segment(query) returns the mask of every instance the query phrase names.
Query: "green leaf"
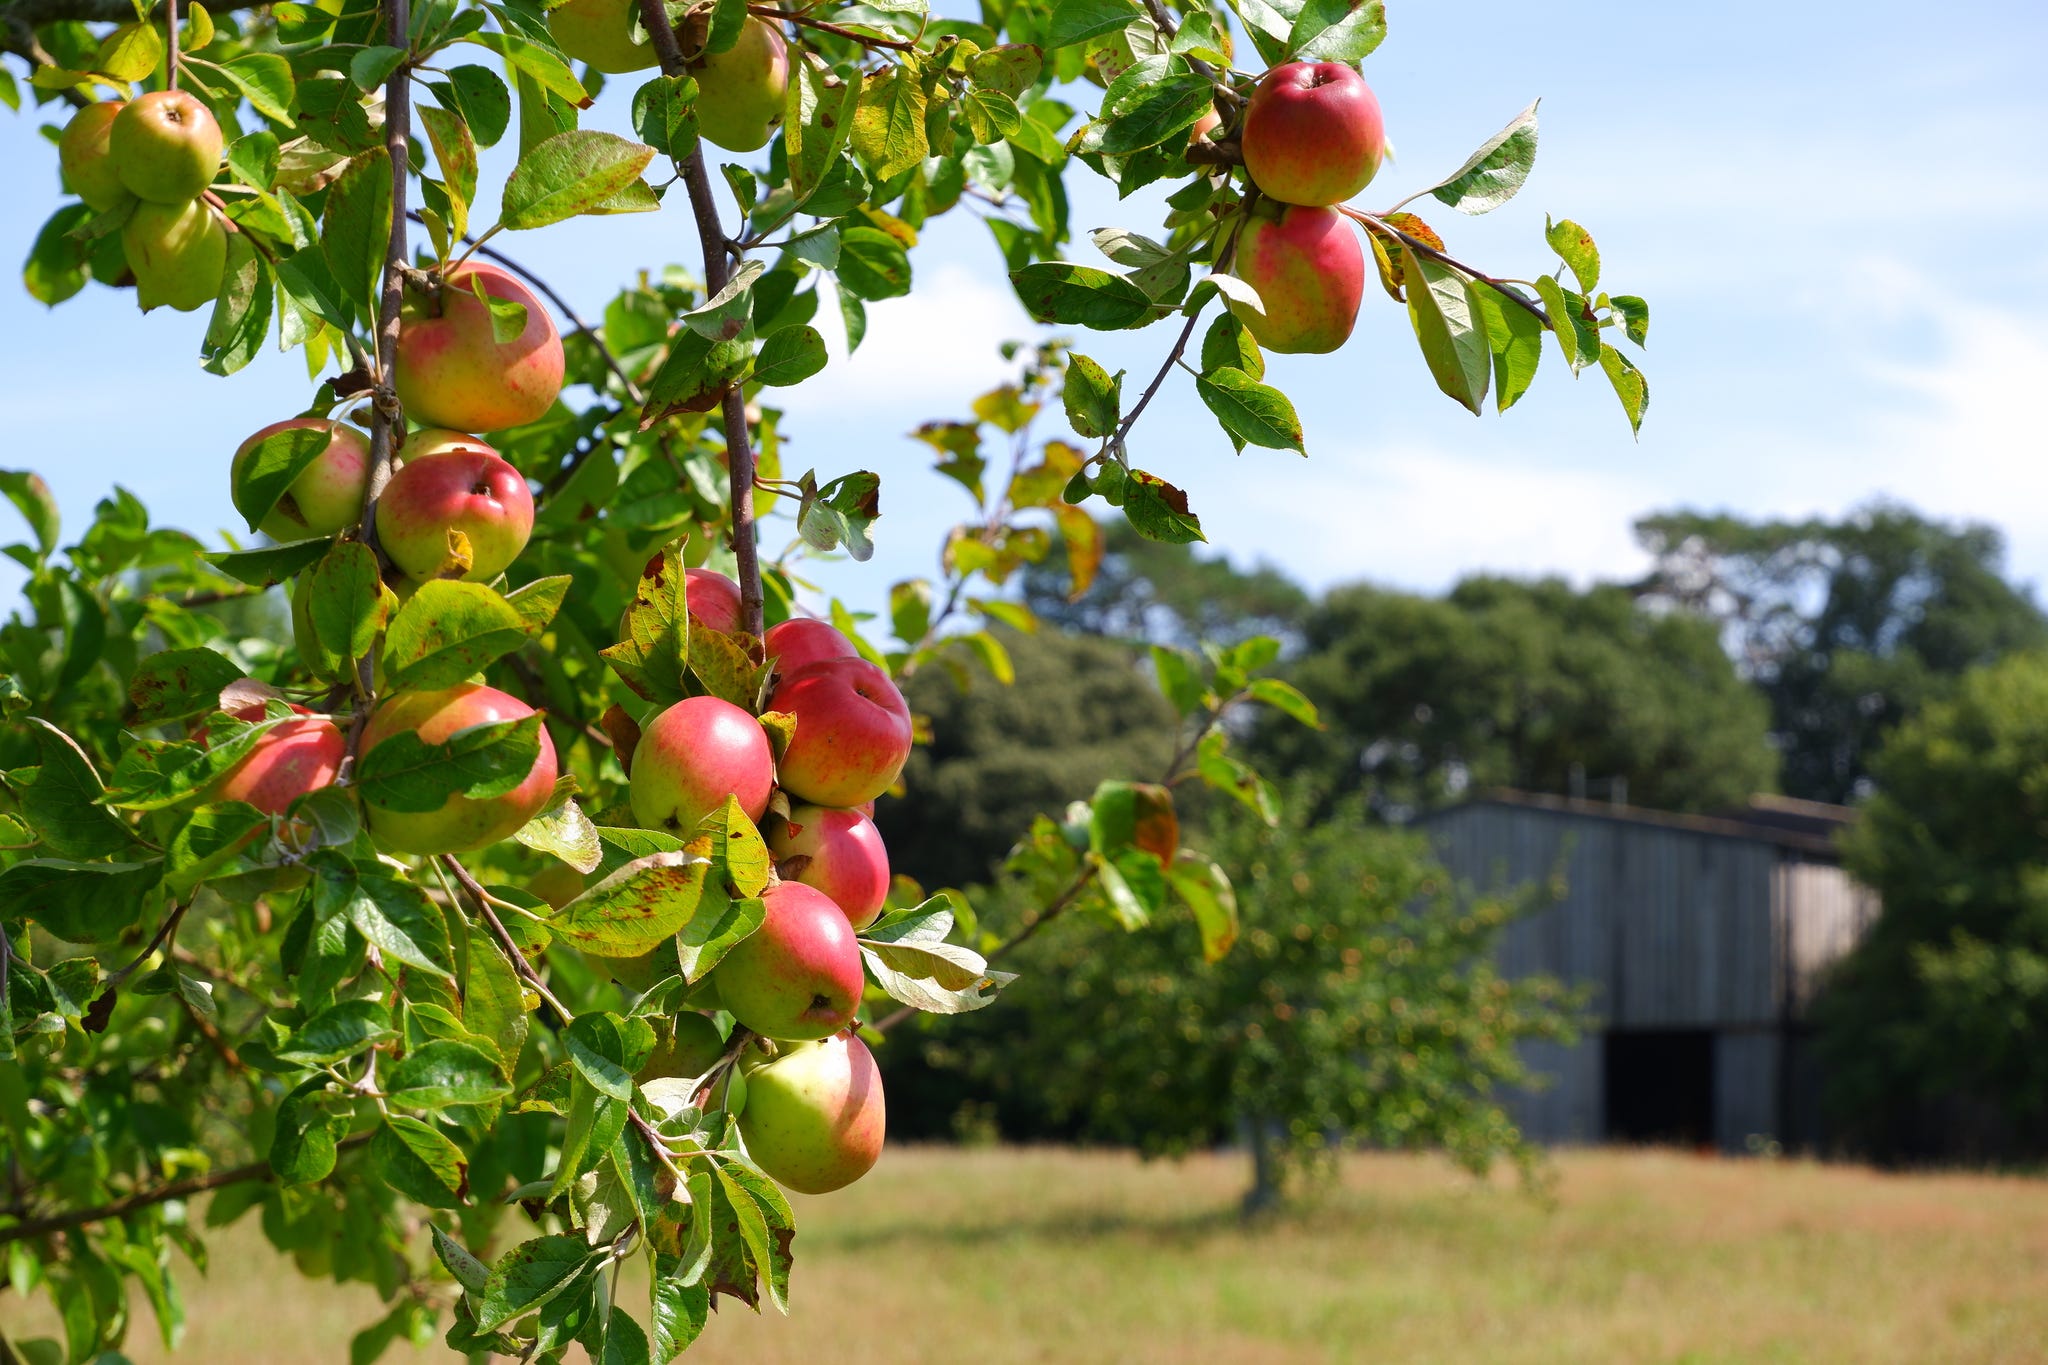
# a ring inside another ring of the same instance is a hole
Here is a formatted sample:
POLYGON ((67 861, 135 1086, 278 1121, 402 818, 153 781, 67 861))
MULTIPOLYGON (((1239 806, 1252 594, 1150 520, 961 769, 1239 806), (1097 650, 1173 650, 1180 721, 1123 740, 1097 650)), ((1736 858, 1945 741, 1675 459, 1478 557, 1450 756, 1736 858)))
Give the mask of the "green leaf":
POLYGON ((1189 543, 1204 540, 1198 517, 1189 510, 1185 493, 1162 479, 1140 470, 1131 470, 1125 486, 1123 508, 1130 523, 1144 538, 1167 543, 1189 543))
POLYGON ((1127 27, 1134 21, 1144 18, 1144 10, 1135 0, 1059 0, 1052 10, 1043 45, 1048 52, 1069 46, 1078 45, 1127 27))
POLYGON ((689 925, 703 897, 711 859, 693 851, 661 852, 632 861, 574 899, 549 921, 550 931, 588 953, 603 957, 630 957, 645 954, 689 925))
MULTIPOLYGON (((1096 879, 1105 897, 1110 912, 1121 928, 1128 932, 1135 932, 1150 923, 1151 913, 1144 901, 1133 888, 1118 863, 1098 855, 1090 855, 1096 867, 1096 879)), ((1157 859, 1152 857, 1151 862, 1156 865, 1157 859)))
POLYGON ((478 153, 469 128, 460 114, 424 104, 417 110, 432 144, 450 202, 449 231, 458 238, 467 233, 469 207, 475 200, 478 175, 478 153))
MULTIPOLYGON (((526 79, 540 90, 558 98, 573 107, 580 107, 589 96, 565 63, 556 53, 525 37, 508 32, 483 31, 465 36, 464 40, 497 52, 506 59, 508 71, 526 79)), ((483 139, 486 146, 497 139, 483 139)), ((483 69, 464 67, 457 71, 483 69)))
POLYGON ((1142 96, 1103 121, 1093 149, 1108 155, 1125 156, 1158 145, 1192 127, 1210 107, 1216 90, 1209 77, 1190 73, 1169 76, 1163 81, 1144 87, 1142 96))
POLYGON ((1035 321, 1085 326, 1095 330, 1120 330, 1152 320, 1154 306, 1150 296, 1128 279, 1098 269, 1061 262, 1039 262, 1013 272, 1010 277, 1023 305, 1035 321))
POLYGON ((1533 102, 1500 131, 1475 151, 1453 175, 1428 191, 1440 201, 1467 215, 1484 214, 1509 201, 1522 187, 1532 169, 1538 142, 1537 111, 1540 99, 1533 102))
POLYGON ((430 1226, 435 1253, 452 1277, 466 1294, 480 1295, 486 1290, 491 1269, 436 1224, 430 1226))
POLYGON ((682 540, 671 541, 645 565, 621 626, 622 641, 599 653, 638 696, 664 705, 684 696, 683 676, 688 653, 689 625, 686 603, 686 571, 682 561, 682 540))
POLYGON ((633 1067, 628 1065, 619 1018, 610 1014, 591 1013, 577 1016, 563 1037, 571 1063, 587 1082, 601 1094, 620 1101, 631 1101, 634 1087, 633 1067))
POLYGON ((641 423, 642 431, 673 413, 707 412, 718 405, 727 390, 747 376, 753 359, 751 330, 724 341, 715 341, 692 329, 679 333, 664 364, 647 387, 647 401, 641 423))
POLYGON ((139 920, 147 903, 147 893, 162 879, 163 867, 160 859, 141 863, 86 863, 32 858, 0 871, 0 904, 17 908, 59 938, 76 944, 111 941, 139 920))
POLYGON ((389 1069, 384 1081, 388 1102, 406 1108, 437 1109, 455 1105, 481 1104, 508 1094, 510 1089, 500 1071, 499 1060, 470 1043, 437 1038, 412 1051, 389 1069))
POLYGON ((319 1101, 331 1082, 326 1076, 316 1076, 295 1089, 280 1103, 275 1117, 273 1141, 268 1152, 269 1163, 286 1185, 322 1180, 334 1170, 338 1154, 338 1138, 347 1129, 347 1120, 329 1112, 319 1101))
POLYGON ((533 230, 593 210, 633 184, 653 159, 654 148, 599 130, 576 129, 551 136, 522 157, 510 176, 503 192, 500 221, 508 230, 533 230))
POLYGON ((1386 34, 1385 5, 1379 0, 1307 0, 1294 20, 1288 39, 1292 57, 1296 61, 1357 63, 1377 49, 1386 34))
POLYGON ((501 77, 490 68, 478 65, 461 65, 448 70, 446 82, 427 82, 443 107, 462 116, 477 144, 484 147, 493 146, 501 139, 509 123, 512 104, 510 93, 501 77))
POLYGON ((87 245, 71 236, 74 231, 94 218, 93 211, 83 203, 64 205, 39 230, 21 274, 28 294, 45 305, 53 306, 77 294, 86 284, 87 245))
POLYGON ((1156 644, 1151 647, 1151 656, 1161 691, 1182 716, 1191 716, 1209 704, 1209 691, 1197 673, 1194 660, 1184 651, 1165 645, 1156 644))
POLYGON ((659 154, 676 161, 686 160, 697 147, 699 136, 694 106, 699 94, 695 80, 687 75, 671 77, 656 73, 635 92, 632 110, 632 121, 635 132, 659 154))
POLYGON ((280 144, 276 135, 265 128, 236 139, 227 147, 226 158, 230 171, 245 183, 259 190, 267 190, 273 187, 280 162, 280 144))
POLYGON ((1602 348, 1598 327, 1587 315, 1586 299, 1581 294, 1565 289, 1552 275, 1539 276, 1536 285, 1552 324, 1551 330, 1560 350, 1575 374, 1596 361, 1602 348))
POLYGON ((1409 315, 1428 367, 1441 390, 1477 415, 1486 396, 1492 357, 1481 311, 1469 279, 1432 259, 1410 251, 1407 262, 1409 315))
POLYGON ((818 373, 827 365, 828 353, 822 336, 813 326, 802 325, 782 328, 769 335, 755 362, 754 378, 763 385, 781 387, 798 384, 818 373))
POLYGON ((1106 438, 1114 431, 1121 417, 1121 383, 1124 372, 1120 370, 1113 378, 1094 360, 1078 352, 1069 355, 1062 396, 1069 423, 1077 434, 1090 438, 1106 438))
POLYGON ((887 233, 873 227, 852 227, 841 233, 841 255, 837 275, 840 282, 858 298, 871 301, 907 295, 911 288, 911 264, 903 244, 887 233))
POLYGON ((783 131, 791 189, 799 205, 807 201, 822 187, 827 175, 838 162, 854 127, 863 87, 859 81, 848 81, 809 61, 800 61, 788 83, 783 131))
POLYGON ((168 650, 148 656, 138 664, 128 683, 131 724, 147 726, 219 710, 221 690, 246 676, 240 668, 215 650, 200 648, 168 650))
POLYGON ((1277 822, 1279 810, 1278 796, 1271 784, 1247 765, 1227 752, 1228 738, 1222 730, 1210 730, 1197 746, 1197 772, 1208 784, 1233 796, 1256 813, 1268 826, 1277 822))
POLYGON ((597 867, 601 858, 600 842, 595 826, 574 799, 566 799, 543 811, 515 833, 514 838, 528 847, 555 857, 581 872, 588 873, 597 867))
POLYGON ((1194 914, 1202 942, 1204 960, 1211 963, 1219 961, 1230 952, 1239 934, 1239 913, 1234 888, 1222 868, 1212 860, 1188 850, 1183 850, 1166 869, 1167 882, 1194 914))
POLYGON ((1290 683, 1275 678, 1261 678, 1250 681, 1247 688, 1252 699, 1276 709, 1302 724, 1315 729, 1324 729, 1314 703, 1290 683))
POLYGON ((1227 432, 1244 442, 1268 448, 1289 449, 1304 454, 1302 425, 1290 401, 1279 390, 1263 384, 1238 369, 1224 367, 1197 377, 1197 392, 1227 432))
POLYGON ((385 1182, 404 1196, 430 1208, 449 1209, 462 1207, 468 1196, 467 1161, 460 1150, 446 1135, 419 1119, 403 1115, 387 1116, 372 1139, 370 1157, 385 1182))
POLYGON ((859 563, 872 557, 874 548, 866 530, 879 516, 879 476, 867 471, 858 471, 838 478, 820 488, 806 490, 798 513, 799 533, 813 548, 825 553, 843 545, 849 555, 859 563))
POLYGON ((1540 363, 1544 328, 1541 320, 1526 309, 1508 300, 1492 287, 1474 286, 1474 296, 1479 303, 1493 362, 1494 385, 1498 410, 1504 412, 1524 394, 1532 382, 1540 363))
POLYGON ((917 165, 931 152, 926 125, 927 94, 917 72, 906 64, 894 64, 878 76, 869 77, 862 85, 850 133, 851 148, 878 180, 888 180, 917 165))
POLYGON ((362 92, 369 93, 382 86, 405 60, 408 54, 403 48, 386 45, 377 45, 359 49, 350 60, 347 68, 350 79, 362 92))
POLYGON ((321 1066, 341 1062, 376 1044, 396 1037, 390 1026, 389 1012, 379 1002, 371 1000, 352 1000, 339 1003, 318 1013, 294 1030, 285 1044, 277 1048, 275 1054, 279 1060, 305 1066, 321 1066))
POLYGON ((485 584, 435 579, 422 584, 391 621, 386 635, 384 661, 393 688, 429 690, 451 687, 482 671, 488 664, 523 646, 529 638, 526 623, 506 599, 485 584))
MULTIPOLYGON (((265 437, 232 467, 230 494, 233 505, 254 533, 296 481, 328 448, 336 434, 333 428, 294 427, 265 437)), ((381 246, 377 263, 381 270, 381 246)))
POLYGON ((863 956, 877 983, 895 999, 923 1011, 945 1014, 973 1011, 994 1002, 994 992, 1015 979, 1014 974, 989 971, 985 958, 968 947, 946 942, 956 919, 951 893, 941 893, 912 910, 892 913, 865 930, 859 939, 863 956))
POLYGON ((333 673, 369 654, 378 632, 384 628, 390 606, 395 597, 382 584, 375 554, 359 541, 341 541, 315 566, 307 586, 307 610, 319 648, 328 658, 322 661, 333 673))
POLYGON ((166 54, 165 38, 153 25, 146 23, 127 23, 118 26, 101 41, 94 63, 94 69, 123 82, 140 82, 151 76, 163 64, 166 54))
POLYGON ((392 186, 390 163, 384 148, 378 147, 353 157, 329 189, 322 225, 322 248, 333 277, 345 300, 364 318, 375 318, 383 263, 391 226, 392 186))
POLYGON ((537 713, 518 720, 478 725, 458 732, 441 744, 428 744, 414 731, 401 732, 385 739, 363 756, 357 770, 358 786, 364 800, 374 806, 396 812, 426 812, 439 810, 450 797, 458 794, 485 801, 513 790, 530 774, 539 754, 542 717, 537 713))
POLYGON ((275 295, 270 274, 246 232, 229 235, 226 263, 201 350, 203 370, 223 377, 238 372, 259 354, 269 330, 275 295))
POLYGON ((378 949, 383 956, 444 979, 453 978, 448 966, 451 955, 444 918, 420 889, 378 865, 355 866, 342 859, 319 862, 315 893, 315 917, 324 923, 344 918, 366 941, 378 949))
POLYGON ((1029 44, 1015 43, 992 48, 969 59, 968 70, 973 83, 981 89, 999 91, 1015 101, 1037 83, 1042 69, 1042 56, 1038 48, 1029 44))
POLYGON ((596 1255, 580 1236, 552 1235, 533 1239, 507 1252, 493 1267, 476 1308, 478 1331, 491 1332, 541 1307, 575 1283, 596 1255))
POLYGON ((511 1079, 529 1029, 524 1002, 524 987, 511 960, 495 942, 483 935, 471 935, 468 947, 467 975, 463 985, 463 1018, 466 1028, 495 1042, 504 1064, 504 1074, 511 1079))
POLYGON ((1597 248, 1589 233, 1570 219, 1552 223, 1546 215, 1546 241, 1571 269, 1585 294, 1590 295, 1597 289, 1600 272, 1600 260, 1597 248))
POLYGON ((1641 423, 1649 398, 1647 380, 1632 362, 1612 347, 1602 345, 1599 356, 1601 368, 1607 376, 1631 423, 1632 432, 1639 432, 1641 423))
POLYGON ((554 619, 565 599, 573 580, 570 575, 551 575, 525 584, 505 595, 504 599, 518 614, 529 638, 538 638, 554 619))
POLYGON ((134 837, 125 823, 100 803, 105 788, 85 751, 68 735, 38 716, 25 717, 36 742, 39 758, 32 782, 13 781, 22 813, 45 845, 66 857, 95 858, 118 854, 134 845, 134 837))
POLYGON ((54 552, 58 545, 61 523, 58 506, 46 482, 31 470, 0 470, 0 491, 20 512, 27 521, 36 539, 40 554, 45 557, 54 552))
POLYGON ((1645 346, 1649 322, 1649 306, 1645 300, 1636 296, 1612 296, 1609 301, 1612 310, 1622 318, 1626 335, 1638 346, 1645 346))
POLYGON ((283 57, 266 53, 250 53, 235 58, 217 69, 219 74, 229 80, 258 112, 282 124, 292 124, 293 118, 292 107, 296 92, 290 64, 283 57))

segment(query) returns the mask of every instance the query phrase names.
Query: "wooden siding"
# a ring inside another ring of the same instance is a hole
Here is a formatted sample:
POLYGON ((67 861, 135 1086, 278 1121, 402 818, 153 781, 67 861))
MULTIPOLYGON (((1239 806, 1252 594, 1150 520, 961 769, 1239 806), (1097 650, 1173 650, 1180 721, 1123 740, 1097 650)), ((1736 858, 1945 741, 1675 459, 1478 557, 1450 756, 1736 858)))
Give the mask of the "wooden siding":
POLYGON ((1786 936, 1784 970, 1795 1016, 1803 1016, 1824 982, 1827 970, 1850 950, 1875 920, 1881 904, 1875 892, 1853 880, 1842 867, 1826 863, 1787 859, 1777 868, 1778 902, 1784 909, 1786 936))

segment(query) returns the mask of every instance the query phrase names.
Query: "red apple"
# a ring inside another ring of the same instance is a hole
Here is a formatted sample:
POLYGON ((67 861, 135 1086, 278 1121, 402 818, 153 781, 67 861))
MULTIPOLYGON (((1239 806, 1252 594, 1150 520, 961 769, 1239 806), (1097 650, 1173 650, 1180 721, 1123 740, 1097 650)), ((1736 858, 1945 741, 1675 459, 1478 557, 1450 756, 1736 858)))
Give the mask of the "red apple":
POLYGON ((1210 134, 1220 127, 1222 122, 1220 114, 1212 107, 1205 112, 1190 129, 1188 140, 1191 146, 1207 141, 1210 134))
MULTIPOLYGON (((271 815, 282 814, 297 797, 332 784, 346 751, 346 736, 330 719, 295 704, 291 709, 301 718, 279 722, 257 740, 251 750, 213 784, 206 795, 209 801, 243 801, 271 815)), ((241 719, 253 722, 264 720, 265 709, 259 702, 231 712, 241 719)))
POLYGON ((825 621, 809 618, 790 618, 768 629, 764 637, 766 655, 778 660, 778 672, 785 676, 808 664, 824 660, 857 656, 858 651, 849 638, 825 621))
POLYGON ((635 818, 642 826, 688 836, 700 820, 720 808, 729 796, 737 797, 744 812, 757 823, 765 815, 773 788, 774 761, 766 734, 755 717, 734 704, 714 697, 691 697, 670 705, 645 726, 632 757, 629 798, 635 818))
POLYGON ((533 499, 524 475, 481 442, 454 432, 421 432, 423 454, 413 455, 410 439, 405 463, 392 478, 378 501, 376 520, 379 543, 397 567, 416 583, 435 578, 449 557, 449 532, 459 530, 468 538, 472 561, 463 578, 480 583, 496 577, 517 558, 530 536, 534 515, 533 499))
POLYGON ((838 905, 856 930, 864 929, 878 917, 890 889, 890 870, 886 847, 871 819, 857 810, 843 810, 800 804, 793 806, 787 820, 777 822, 767 842, 777 860, 802 856, 810 860, 793 878, 820 891, 838 905))
POLYGON ((305 429, 329 434, 326 449, 301 472, 260 525, 260 531, 281 542, 335 534, 359 521, 368 478, 368 442, 362 433, 335 420, 296 418, 269 424, 250 436, 236 451, 232 464, 237 471, 254 449, 267 438, 285 431, 305 429))
POLYGON ((59 142, 61 176, 66 186, 90 207, 103 213, 117 206, 129 193, 122 183, 109 148, 110 126, 126 104, 118 100, 87 104, 69 121, 59 142))
POLYGON ((396 388, 408 416, 418 423, 467 431, 490 431, 534 421, 550 409, 564 383, 564 355, 559 335, 543 301, 508 271, 485 262, 468 262, 449 272, 441 285, 439 314, 424 297, 409 296, 398 343, 396 388), (473 293, 471 279, 481 281, 489 298, 521 304, 526 310, 524 329, 510 341, 496 341, 490 311, 473 293))
POLYGON ((743 610, 739 585, 727 575, 705 568, 691 568, 686 571, 686 606, 689 613, 710 629, 728 634, 740 633, 743 610))
POLYGON ((714 970, 721 1005, 743 1026, 768 1038, 794 1040, 821 1038, 845 1028, 854 1018, 864 987, 863 964, 855 933, 842 910, 822 893, 800 883, 785 881, 770 885, 763 897, 767 912, 761 927, 730 949, 714 970))
POLYGON ((854 1182, 872 1168, 882 1152, 886 1127, 886 1107, 880 1073, 870 1051, 856 1036, 842 1035, 780 1048, 772 1059, 752 1050, 742 1064, 748 1087, 747 1105, 740 1115, 740 1130, 750 1156, 763 1171, 788 1189, 807 1194, 825 1194, 854 1182))
POLYGON ((908 706, 884 669, 858 657, 821 660, 797 669, 781 679, 770 697, 769 709, 794 715, 797 727, 779 766, 780 783, 794 796, 815 805, 852 808, 885 792, 898 777, 912 747, 912 724, 908 706))
POLYGON ((218 171, 225 141, 213 115, 201 101, 183 90, 150 91, 125 104, 108 128, 108 148, 122 186, 138 198, 162 205, 182 205, 194 199, 211 183, 218 171))
POLYGON ((1265 310, 1263 315, 1232 299, 1228 305, 1266 350, 1283 353, 1325 353, 1338 349, 1350 336, 1361 303, 1366 268, 1361 245, 1351 224, 1334 209, 1262 204, 1247 218, 1237 240, 1233 273, 1257 290, 1265 310))
POLYGON ((1373 92, 1356 70, 1346 64, 1293 62, 1274 68, 1263 78, 1247 105, 1241 141, 1242 155, 1251 178, 1266 195, 1289 205, 1326 206, 1344 202, 1364 188, 1374 177, 1384 157, 1386 142, 1381 111, 1373 92))
MULTIPOLYGON (((553 742, 543 726, 538 754, 528 776, 513 790, 496 798, 476 799, 455 792, 434 812, 392 811, 365 800, 372 835, 386 850, 421 855, 472 851, 496 843, 523 827, 552 797, 558 770, 553 742)), ((520 720, 535 713, 525 702, 488 686, 465 682, 449 689, 398 692, 378 706, 365 729, 361 751, 366 757, 395 734, 414 730, 428 744, 444 743, 457 733, 485 724, 520 720)))

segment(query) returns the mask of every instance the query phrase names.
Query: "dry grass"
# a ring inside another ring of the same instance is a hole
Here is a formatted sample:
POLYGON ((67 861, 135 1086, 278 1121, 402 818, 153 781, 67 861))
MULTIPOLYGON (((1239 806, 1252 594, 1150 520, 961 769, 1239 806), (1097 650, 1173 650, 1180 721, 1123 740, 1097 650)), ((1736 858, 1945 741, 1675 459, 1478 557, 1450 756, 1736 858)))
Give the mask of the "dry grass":
MULTIPOLYGON (((1285 1218, 1247 1230, 1233 1217, 1244 1165, 1222 1156, 1149 1167, 1110 1153, 895 1149, 869 1180, 835 1197, 800 1201, 796 1302, 790 1319, 726 1313, 687 1358, 693 1365, 815 1365, 829 1359, 913 1365, 1052 1363, 1305 1365, 1329 1362, 2048 1362, 2048 1183, 1972 1176, 1890 1176, 1850 1167, 1726 1161, 1666 1153, 1589 1152, 1561 1154, 1554 1205, 1473 1184, 1433 1159, 1377 1156, 1347 1162, 1341 1185, 1285 1218)), ((347 1334, 375 1314, 371 1298, 273 1276, 253 1229, 218 1240, 210 1282, 187 1281, 193 1324, 179 1359, 236 1365, 345 1361, 347 1334)), ((137 1365, 158 1361, 143 1322, 131 1354, 137 1365)), ((0 1300, 0 1320, 19 1318, 20 1303, 0 1300)))

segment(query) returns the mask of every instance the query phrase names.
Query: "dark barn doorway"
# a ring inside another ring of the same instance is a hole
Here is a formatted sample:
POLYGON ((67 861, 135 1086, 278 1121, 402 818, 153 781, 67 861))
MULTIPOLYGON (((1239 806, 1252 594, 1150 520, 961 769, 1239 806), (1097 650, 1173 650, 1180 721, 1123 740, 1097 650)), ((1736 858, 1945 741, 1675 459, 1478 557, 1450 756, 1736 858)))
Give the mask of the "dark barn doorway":
POLYGON ((1666 1031, 1608 1032, 1604 1040, 1605 1102, 1606 1133, 1609 1141, 1699 1147, 1714 1143, 1714 1048, 1711 1030, 1670 1030, 1666 1031))

